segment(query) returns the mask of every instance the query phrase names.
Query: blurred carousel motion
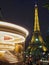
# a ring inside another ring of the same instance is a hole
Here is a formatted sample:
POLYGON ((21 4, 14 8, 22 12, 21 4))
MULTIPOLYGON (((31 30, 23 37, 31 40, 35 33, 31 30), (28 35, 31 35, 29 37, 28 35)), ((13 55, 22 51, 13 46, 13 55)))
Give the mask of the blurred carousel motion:
POLYGON ((0 21, 0 61, 5 61, 11 63, 15 63, 23 61, 23 54, 25 46, 25 42, 26 38, 27 37, 29 33, 26 29, 22 27, 11 23, 0 21))

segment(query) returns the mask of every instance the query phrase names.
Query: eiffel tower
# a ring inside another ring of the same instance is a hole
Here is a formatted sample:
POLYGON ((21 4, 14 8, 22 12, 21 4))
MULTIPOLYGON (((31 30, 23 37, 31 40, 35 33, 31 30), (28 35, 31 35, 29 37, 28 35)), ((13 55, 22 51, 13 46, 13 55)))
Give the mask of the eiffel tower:
POLYGON ((40 29, 39 21, 38 14, 38 8, 36 3, 35 5, 35 12, 34 25, 34 30, 30 43, 29 41, 29 45, 27 49, 25 50, 29 53, 27 54, 40 54, 42 52, 46 52, 47 50, 46 45, 41 34, 40 29))

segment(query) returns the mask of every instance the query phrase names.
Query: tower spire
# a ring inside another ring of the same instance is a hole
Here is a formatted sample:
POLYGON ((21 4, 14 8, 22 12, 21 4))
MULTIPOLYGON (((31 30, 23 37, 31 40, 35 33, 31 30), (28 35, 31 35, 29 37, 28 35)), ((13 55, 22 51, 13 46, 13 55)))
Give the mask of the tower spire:
POLYGON ((36 2, 35 4, 35 15, 34 26, 34 33, 36 31, 40 31, 39 21, 38 16, 38 8, 36 2))

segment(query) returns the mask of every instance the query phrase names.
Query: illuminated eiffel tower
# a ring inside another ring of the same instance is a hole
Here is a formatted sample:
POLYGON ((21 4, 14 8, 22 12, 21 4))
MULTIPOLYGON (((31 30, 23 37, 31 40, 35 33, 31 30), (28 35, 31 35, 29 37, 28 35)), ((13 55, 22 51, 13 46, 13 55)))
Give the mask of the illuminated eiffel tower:
POLYGON ((30 42, 29 41, 29 45, 27 49, 25 50, 29 53, 27 54, 34 54, 35 51, 35 54, 40 54, 40 52, 46 52, 47 50, 46 46, 41 34, 40 29, 39 21, 38 16, 38 8, 36 3, 35 6, 35 13, 34 26, 34 30, 32 38, 30 42))

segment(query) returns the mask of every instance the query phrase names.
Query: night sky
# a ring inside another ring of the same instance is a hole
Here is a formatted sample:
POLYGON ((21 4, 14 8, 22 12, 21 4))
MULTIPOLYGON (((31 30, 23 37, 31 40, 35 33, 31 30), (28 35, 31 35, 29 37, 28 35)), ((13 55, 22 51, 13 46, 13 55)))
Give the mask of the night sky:
MULTIPOLYGON (((0 0, 0 7, 2 10, 3 20, 9 22, 14 23, 21 26, 26 27, 24 28, 28 29, 29 33, 31 34, 33 30, 34 16, 34 8, 35 0, 0 0)), ((38 3, 39 13, 39 19, 41 31, 43 36, 46 36, 46 33, 48 29, 49 25, 49 10, 47 8, 43 7, 44 3, 46 3, 47 0, 38 0, 37 3, 38 3)))

